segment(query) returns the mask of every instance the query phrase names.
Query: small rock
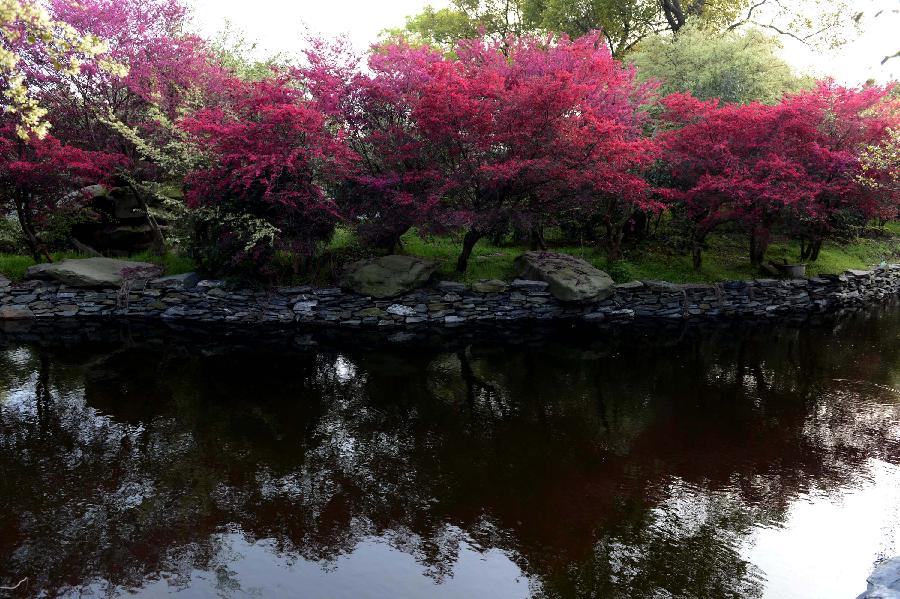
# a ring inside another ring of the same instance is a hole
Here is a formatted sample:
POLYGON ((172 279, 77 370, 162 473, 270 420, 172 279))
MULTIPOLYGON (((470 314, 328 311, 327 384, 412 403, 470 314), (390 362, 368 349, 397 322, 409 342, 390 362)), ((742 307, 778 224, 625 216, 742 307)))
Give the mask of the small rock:
POLYGON ((511 286, 516 289, 524 291, 545 291, 549 286, 549 284, 543 281, 516 279, 512 281, 511 286))
POLYGON ((506 291, 509 286, 507 283, 501 280, 495 279, 486 280, 482 279, 472 284, 472 290, 481 293, 501 293, 506 291))
POLYGON ((617 284, 614 286, 616 290, 632 291, 644 288, 645 284, 640 281, 631 281, 629 282, 617 284))
POLYGON ((467 290, 467 286, 463 283, 452 281, 439 281, 436 285, 437 289, 444 292, 454 292, 458 293, 463 292, 467 290))
POLYGON ((195 287, 200 282, 200 278, 198 274, 194 272, 189 272, 176 275, 171 275, 157 278, 150 282, 150 287, 154 288, 163 289, 171 288, 174 289, 190 289, 195 287))
POLYGON ((307 300, 305 301, 299 301, 294 304, 293 309, 294 313, 308 313, 312 311, 318 304, 318 300, 307 300))
POLYGON ((387 313, 399 316, 413 316, 417 313, 415 309, 401 304, 391 304, 386 310, 387 313))
POLYGON ((682 291, 682 288, 678 285, 667 281, 651 280, 647 280, 642 283, 651 291, 659 293, 678 293, 682 291))

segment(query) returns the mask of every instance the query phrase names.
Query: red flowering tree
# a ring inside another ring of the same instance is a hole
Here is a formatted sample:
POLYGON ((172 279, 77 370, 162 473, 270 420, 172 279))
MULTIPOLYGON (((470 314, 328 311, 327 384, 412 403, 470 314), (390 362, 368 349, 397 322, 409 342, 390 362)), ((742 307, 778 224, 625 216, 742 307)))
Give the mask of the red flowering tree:
POLYGON ((434 225, 434 210, 439 204, 446 183, 439 168, 434 146, 428 143, 413 117, 412 111, 420 88, 431 79, 432 65, 445 60, 441 53, 427 47, 392 46, 375 50, 368 55, 367 70, 360 69, 361 58, 353 53, 344 39, 331 42, 313 38, 306 56, 309 65, 297 71, 309 90, 316 106, 340 124, 348 144, 360 158, 355 172, 350 174, 336 191, 336 199, 347 219, 355 223, 357 231, 366 243, 392 251, 398 246, 401 236, 412 226, 434 225))
POLYGON ((801 260, 816 260, 824 240, 831 238, 849 238, 855 227, 863 225, 874 218, 885 220, 896 218, 900 204, 900 190, 883 187, 874 189, 866 183, 872 179, 887 180, 898 166, 890 161, 873 165, 867 161, 868 150, 891 145, 891 131, 900 126, 900 102, 892 92, 892 87, 871 85, 858 88, 846 88, 825 80, 814 89, 786 98, 783 102, 803 118, 816 120, 814 141, 804 146, 809 176, 822 183, 811 212, 792 217, 788 223, 790 230, 801 242, 801 260))
POLYGON ((888 89, 875 87, 852 90, 824 83, 811 91, 787 97, 775 106, 756 104, 720 106, 717 101, 700 101, 687 94, 676 94, 663 100, 667 110, 663 118, 675 128, 660 135, 664 158, 671 170, 673 186, 667 194, 683 211, 691 227, 694 268, 701 268, 701 249, 707 235, 724 222, 735 222, 749 234, 751 264, 761 265, 775 225, 786 225, 803 241, 802 259, 815 259, 823 239, 838 232, 842 221, 864 221, 875 216, 879 208, 873 194, 859 182, 860 156, 864 146, 886 138, 895 110, 886 99, 888 89))
POLYGON ((15 124, 8 123, 0 127, 0 190, 4 212, 15 213, 33 257, 38 261, 51 258, 37 231, 50 215, 65 210, 78 210, 84 197, 78 190, 86 185, 102 181, 118 164, 121 157, 105 153, 85 151, 64 144, 51 135, 40 138, 33 136, 27 142, 17 135, 15 124))
POLYGON ((278 249, 288 250, 301 259, 312 257, 317 244, 329 238, 341 214, 330 196, 334 186, 351 172, 356 157, 344 142, 343 134, 335 133, 322 113, 306 101, 302 92, 285 78, 248 84, 236 94, 228 109, 207 109, 183 121, 183 125, 211 155, 212 166, 189 174, 186 181, 189 207, 212 210, 211 218, 203 219, 208 231, 198 231, 219 255, 207 263, 215 270, 239 270, 245 266, 258 267, 278 249))
POLYGON ((161 252, 165 242, 162 229, 153 214, 155 183, 175 177, 141 146, 144 140, 160 147, 175 140, 170 124, 184 112, 215 102, 228 90, 230 79, 225 70, 217 64, 205 41, 187 31, 188 10, 182 0, 46 0, 44 4, 54 22, 63 23, 78 35, 89 36, 106 50, 99 60, 84 63, 76 68, 59 68, 45 46, 53 41, 38 39, 18 47, 19 69, 41 105, 47 109, 53 135, 64 143, 82 148, 123 154, 114 184, 129 187, 144 212, 155 239, 154 248, 161 252))
POLYGON ((639 171, 653 160, 654 144, 642 136, 643 107, 653 88, 636 84, 633 72, 613 59, 597 33, 577 40, 527 37, 499 41, 480 39, 459 42, 451 58, 435 51, 398 42, 378 48, 370 62, 370 73, 335 79, 349 82, 335 95, 332 78, 339 70, 319 67, 311 76, 313 93, 326 108, 335 110, 348 124, 368 172, 355 181, 377 200, 375 212, 394 215, 395 234, 413 223, 436 229, 464 229, 466 233, 457 268, 463 272, 475 243, 484 235, 511 227, 532 232, 565 216, 602 213, 608 230, 610 255, 616 256, 623 226, 635 209, 656 207, 639 171))

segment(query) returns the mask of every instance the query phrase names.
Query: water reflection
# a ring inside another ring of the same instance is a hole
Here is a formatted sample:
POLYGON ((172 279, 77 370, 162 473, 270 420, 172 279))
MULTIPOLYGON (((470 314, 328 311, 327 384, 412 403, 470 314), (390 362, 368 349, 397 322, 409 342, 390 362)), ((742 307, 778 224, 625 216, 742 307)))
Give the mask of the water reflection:
POLYGON ((861 591, 872 559, 900 551, 900 393, 900 313, 895 309, 874 318, 855 318, 824 328, 722 329, 691 336, 662 348, 621 338, 514 347, 485 341, 447 351, 431 348, 370 350, 352 346, 314 351, 208 350, 201 344, 140 339, 72 344, 6 342, 0 359, 0 585, 28 577, 22 596, 107 596, 130 592, 153 596, 179 591, 181 596, 438 597, 845 597, 861 591))

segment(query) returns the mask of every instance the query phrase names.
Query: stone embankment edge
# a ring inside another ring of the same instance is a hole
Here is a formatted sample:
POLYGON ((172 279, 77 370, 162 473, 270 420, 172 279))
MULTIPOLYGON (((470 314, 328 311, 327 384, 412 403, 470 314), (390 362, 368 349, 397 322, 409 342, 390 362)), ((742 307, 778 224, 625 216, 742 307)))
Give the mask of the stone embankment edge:
POLYGON ((336 288, 280 287, 269 289, 230 289, 221 281, 199 280, 191 274, 134 283, 120 289, 77 289, 47 281, 31 281, 15 284, 0 278, 0 320, 83 318, 140 318, 199 323, 268 324, 382 328, 452 327, 473 324, 580 322, 625 322, 637 319, 662 319, 671 321, 761 318, 765 319, 830 312, 845 308, 876 303, 900 295, 900 264, 811 278, 783 280, 761 279, 698 285, 650 281, 634 282, 617 285, 613 296, 597 303, 566 304, 553 298, 544 282, 516 280, 503 292, 481 293, 457 282, 441 282, 389 299, 376 299, 336 288))

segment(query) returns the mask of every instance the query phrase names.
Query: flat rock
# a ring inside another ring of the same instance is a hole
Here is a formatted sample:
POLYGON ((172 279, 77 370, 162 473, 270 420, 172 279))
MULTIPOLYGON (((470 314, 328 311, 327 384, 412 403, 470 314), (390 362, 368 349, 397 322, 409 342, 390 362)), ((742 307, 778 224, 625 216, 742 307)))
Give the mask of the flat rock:
POLYGON ((390 255, 382 257, 358 261, 348 266, 340 278, 340 286, 357 293, 379 299, 393 297, 422 286, 429 280, 437 267, 436 262, 412 256, 398 255, 390 255))
POLYGON ((0 320, 21 320, 34 318, 34 315, 28 306, 22 305, 5 305, 0 307, 0 320))
POLYGON ((573 302, 599 301, 614 295, 615 283, 609 275, 581 259, 570 255, 550 252, 533 251, 522 254, 514 261, 520 277, 527 279, 534 279, 547 282, 551 294, 561 301, 573 302))
POLYGON ((28 268, 25 275, 25 279, 32 279, 55 280, 71 287, 82 288, 116 288, 121 286, 123 281, 122 269, 146 269, 151 272, 159 267, 150 263, 138 262, 101 257, 81 259, 70 259, 55 263, 38 264, 28 268))
POLYGON ((481 293, 501 293, 507 290, 509 286, 506 282, 498 279, 491 279, 489 280, 480 280, 473 283, 472 286, 473 291, 481 293))

